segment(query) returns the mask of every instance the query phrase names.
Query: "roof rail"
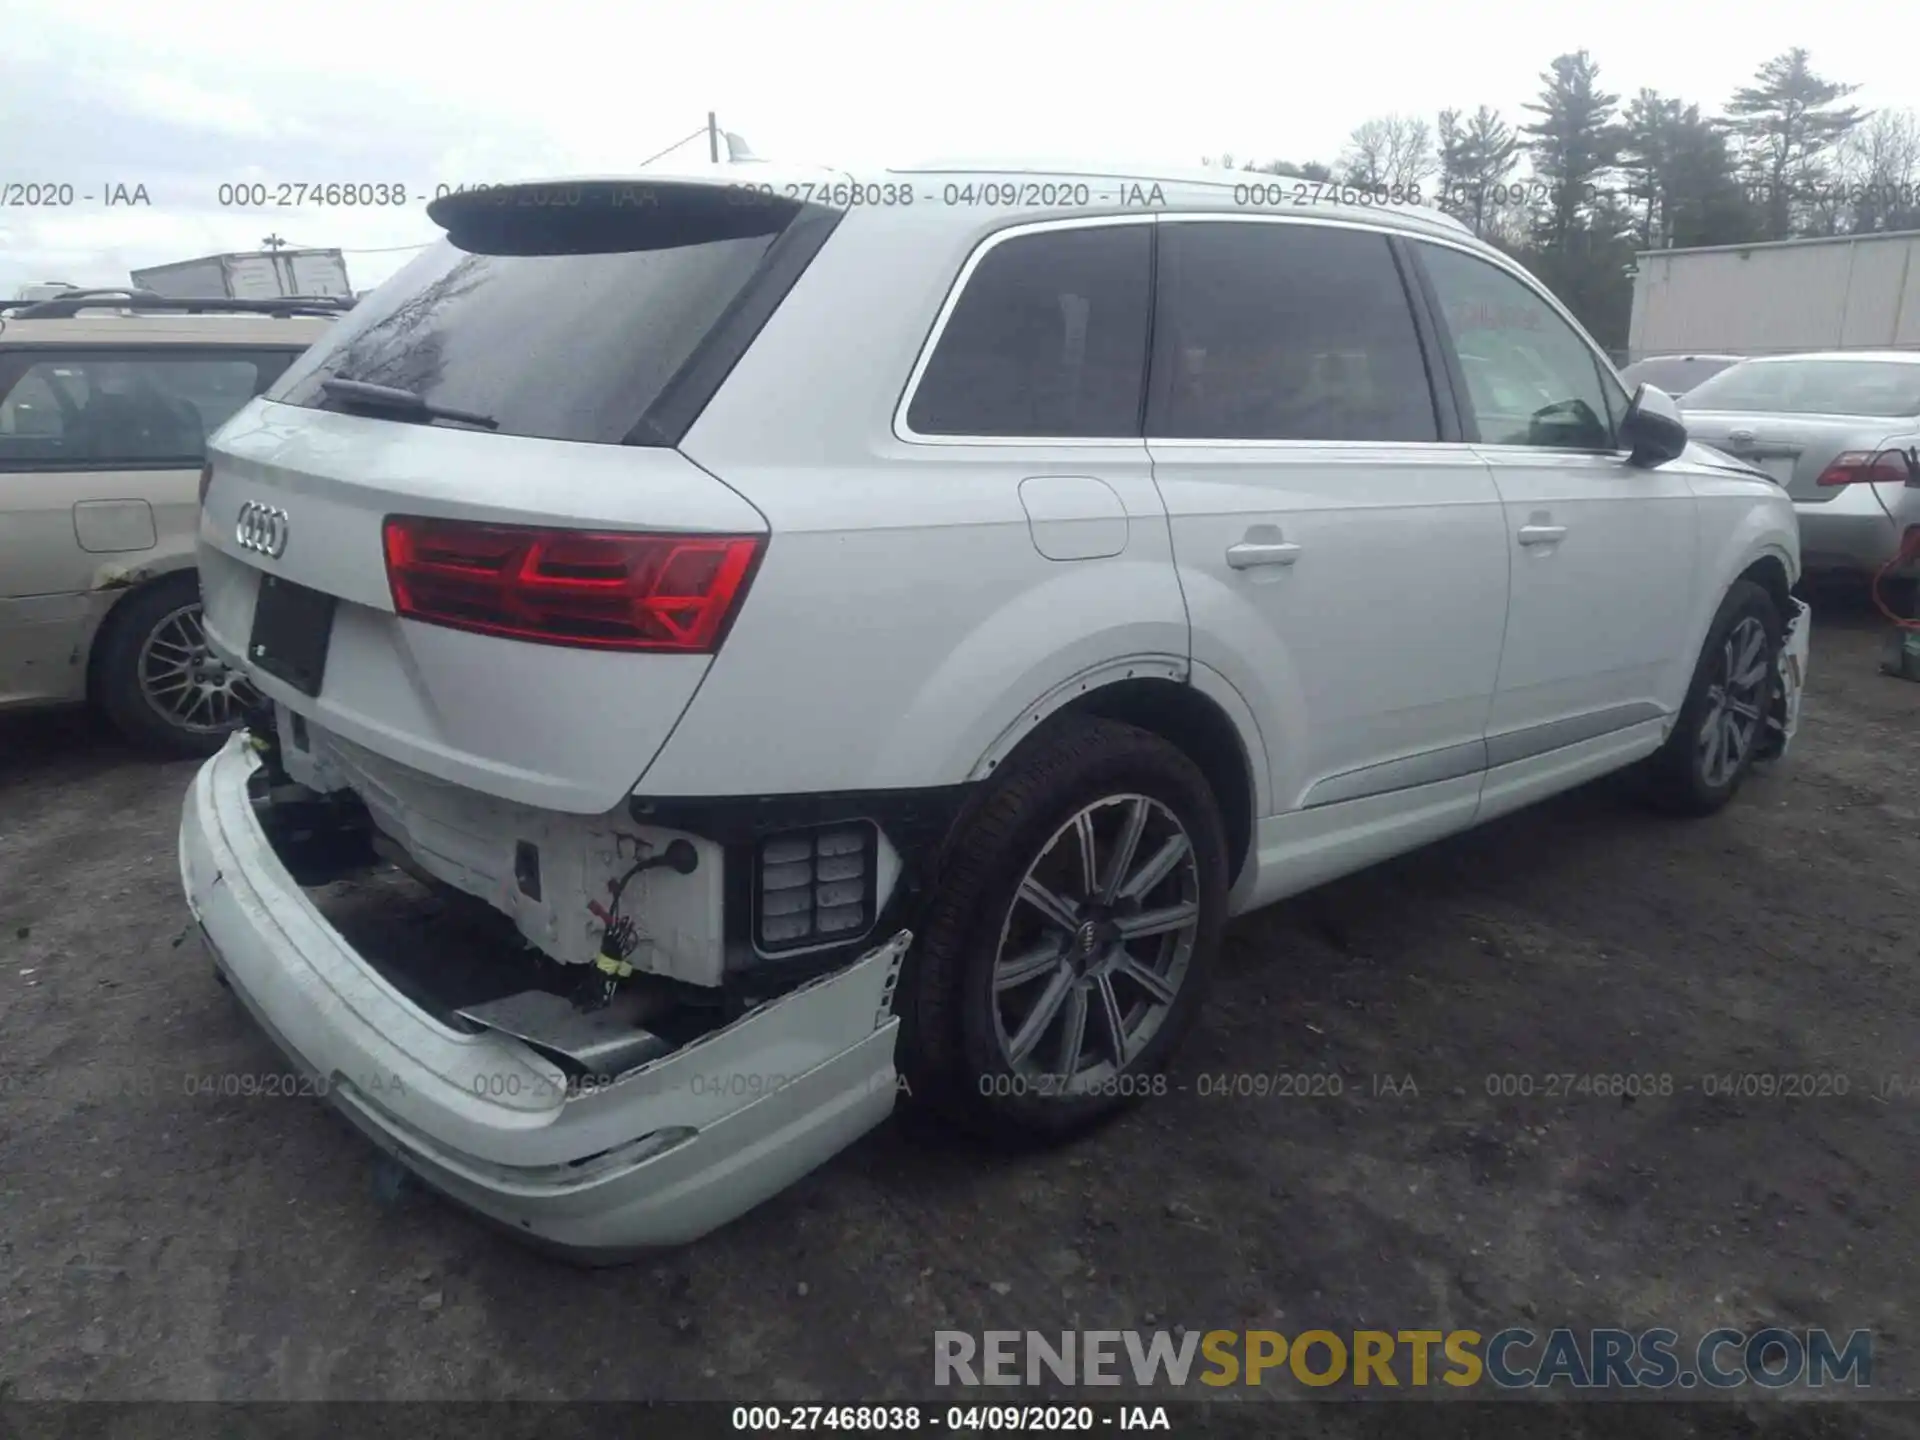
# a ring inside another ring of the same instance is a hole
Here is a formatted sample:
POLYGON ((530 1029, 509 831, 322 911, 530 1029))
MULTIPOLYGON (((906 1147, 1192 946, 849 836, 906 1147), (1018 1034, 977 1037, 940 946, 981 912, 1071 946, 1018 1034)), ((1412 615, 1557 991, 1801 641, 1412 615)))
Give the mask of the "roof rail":
POLYGON ((115 309, 145 312, 196 314, 226 313, 283 316, 339 315, 354 307, 352 298, 327 296, 287 296, 259 299, 239 299, 223 297, 191 298, 164 297, 152 291, 123 288, 108 288, 72 291, 49 300, 0 304, 0 310, 9 311, 15 319, 68 319, 87 309, 115 309))

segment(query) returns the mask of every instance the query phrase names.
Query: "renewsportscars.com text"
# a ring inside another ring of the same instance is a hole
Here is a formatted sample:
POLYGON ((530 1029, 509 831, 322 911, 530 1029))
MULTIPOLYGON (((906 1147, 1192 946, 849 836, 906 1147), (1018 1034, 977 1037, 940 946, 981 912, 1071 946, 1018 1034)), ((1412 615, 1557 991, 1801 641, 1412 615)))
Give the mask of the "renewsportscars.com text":
POLYGON ((1502 1389, 1729 1389, 1739 1387, 1865 1388, 1871 1385, 1872 1335, 1860 1329, 1839 1340, 1824 1330, 1770 1327, 1750 1332, 1713 1330, 1686 1344, 1674 1329, 1504 1329, 1488 1335, 1468 1330, 1308 1330, 1291 1336, 1268 1330, 1039 1332, 1031 1331, 935 1332, 934 1381, 937 1386, 1013 1386, 1052 1383, 1094 1386, 1258 1386, 1276 1384, 1462 1388, 1489 1385, 1502 1389))

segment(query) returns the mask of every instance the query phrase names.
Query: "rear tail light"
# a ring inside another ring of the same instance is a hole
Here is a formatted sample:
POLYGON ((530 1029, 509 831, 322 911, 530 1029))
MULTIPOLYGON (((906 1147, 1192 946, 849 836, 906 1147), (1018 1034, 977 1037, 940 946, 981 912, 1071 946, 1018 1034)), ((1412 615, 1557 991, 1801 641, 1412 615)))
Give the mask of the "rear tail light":
POLYGON ((208 463, 203 466, 199 479, 198 490, 198 503, 203 509, 212 477, 212 465, 208 463))
POLYGON ((399 516, 387 518, 384 529, 386 566, 396 612, 401 616, 453 628, 547 644, 624 651, 714 653, 742 602, 764 545, 764 537, 650 534, 511 526, 399 516))
POLYGON ((755 939, 761 951, 773 952, 858 939, 874 924, 877 834, 873 824, 862 822, 771 836, 759 844, 755 872, 755 939))
POLYGON ((1836 457, 1820 475, 1817 482, 1821 486, 1841 486, 1857 483, 1886 483, 1905 484, 1909 478, 1909 469, 1901 451, 1889 449, 1878 452, 1857 451, 1845 452, 1836 457))

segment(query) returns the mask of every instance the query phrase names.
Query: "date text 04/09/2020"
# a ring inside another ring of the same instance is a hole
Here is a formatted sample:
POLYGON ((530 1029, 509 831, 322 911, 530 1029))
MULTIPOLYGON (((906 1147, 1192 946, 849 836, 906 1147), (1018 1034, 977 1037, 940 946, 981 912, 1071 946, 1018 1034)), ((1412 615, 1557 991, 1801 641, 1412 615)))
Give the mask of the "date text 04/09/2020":
POLYGON ((797 1405, 733 1406, 730 1416, 730 1429, 736 1432, 851 1433, 919 1432, 984 1433, 1076 1433, 1109 1430, 1169 1431, 1173 1428, 1164 1405, 1115 1404, 1111 1405, 961 1405, 939 1408, 910 1405, 871 1405, 849 1406, 797 1405))

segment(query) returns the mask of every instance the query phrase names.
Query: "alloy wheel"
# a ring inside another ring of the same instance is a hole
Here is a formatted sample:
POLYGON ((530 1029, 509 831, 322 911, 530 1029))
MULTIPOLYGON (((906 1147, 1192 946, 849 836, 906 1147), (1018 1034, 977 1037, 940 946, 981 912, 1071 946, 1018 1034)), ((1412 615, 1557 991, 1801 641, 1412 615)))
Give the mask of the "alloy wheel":
POLYGON ((1729 633, 1715 662, 1707 693, 1707 711, 1695 739, 1703 782, 1716 789, 1735 776, 1753 751, 1765 713, 1768 692, 1767 633, 1762 620, 1748 614, 1729 633))
POLYGON ((197 602, 170 611, 152 628, 141 647, 137 661, 137 675, 141 693, 154 710, 174 726, 193 733, 214 733, 232 728, 249 709, 261 703, 257 692, 244 678, 213 653, 206 639, 201 605, 197 602))
POLYGON ((1192 839, 1168 806, 1141 794, 1109 796, 1084 807, 1055 833, 1025 872, 1003 924, 992 973, 994 1029, 1002 1060, 1016 1076, 1049 1081, 1038 1092, 1068 1097, 1126 1069, 1167 1020, 1189 970, 1200 926, 1200 879, 1192 839))

